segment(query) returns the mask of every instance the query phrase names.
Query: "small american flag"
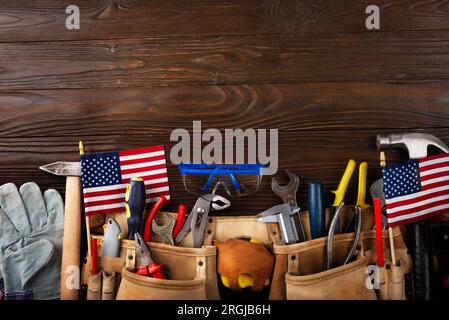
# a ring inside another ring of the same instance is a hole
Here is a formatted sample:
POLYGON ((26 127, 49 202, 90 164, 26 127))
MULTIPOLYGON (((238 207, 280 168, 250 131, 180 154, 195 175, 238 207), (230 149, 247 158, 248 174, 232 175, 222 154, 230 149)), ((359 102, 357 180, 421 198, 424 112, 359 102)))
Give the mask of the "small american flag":
POLYGON ((121 212, 125 210, 125 200, 126 186, 133 177, 139 177, 143 179, 146 187, 147 204, 156 201, 160 196, 164 196, 170 200, 165 154, 163 145, 159 145, 150 147, 116 152, 112 152, 88 155, 81 156, 82 179, 85 213, 87 216, 106 213, 121 212))
POLYGON ((384 189, 385 194, 388 223, 391 227, 402 224, 415 222, 439 214, 449 213, 449 153, 446 153, 417 160, 411 160, 405 163, 397 165, 389 166, 383 169, 384 189))

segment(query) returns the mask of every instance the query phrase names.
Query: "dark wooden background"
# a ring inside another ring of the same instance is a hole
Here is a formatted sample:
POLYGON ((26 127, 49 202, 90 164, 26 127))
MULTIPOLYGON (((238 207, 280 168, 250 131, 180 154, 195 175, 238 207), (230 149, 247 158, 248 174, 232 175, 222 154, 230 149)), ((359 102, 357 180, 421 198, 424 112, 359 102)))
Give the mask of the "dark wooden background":
MULTIPOLYGON (((36 181, 44 188, 55 187, 63 193, 65 180, 39 171, 38 166, 58 160, 77 160, 77 141, 85 140, 87 152, 107 151, 164 143, 168 154, 172 144, 169 140, 171 129, 192 127, 192 120, 201 120, 204 128, 279 128, 279 168, 289 168, 301 177, 302 183, 298 196, 301 207, 307 207, 307 181, 322 180, 328 192, 335 188, 349 158, 369 161, 369 178, 371 182, 379 176, 378 157, 374 142, 377 133, 408 131, 433 133, 449 143, 449 6, 447 1, 307 0, 211 0, 205 1, 83 0, 57 1, 53 0, 11 1, 0 0, 0 183, 36 181), (376 3, 381 9, 381 31, 368 31, 365 27, 365 7, 376 3), (65 27, 65 7, 75 3, 81 8, 81 29, 69 31, 65 27)), ((236 200, 228 214, 254 214, 280 201, 270 191, 268 176, 259 194, 236 200)), ((195 199, 184 192, 176 166, 169 164, 173 203, 186 202, 191 205, 195 199)), ((350 186, 347 202, 355 202, 356 174, 350 186)), ((405 152, 388 153, 389 162, 406 158, 405 152)))

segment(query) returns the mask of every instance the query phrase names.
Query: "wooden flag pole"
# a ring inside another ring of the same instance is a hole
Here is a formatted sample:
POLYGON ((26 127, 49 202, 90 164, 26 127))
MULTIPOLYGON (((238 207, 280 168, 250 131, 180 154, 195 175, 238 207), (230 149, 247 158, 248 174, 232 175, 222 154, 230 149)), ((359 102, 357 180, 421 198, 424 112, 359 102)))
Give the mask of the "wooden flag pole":
MULTIPOLYGON (((86 214, 85 217, 86 231, 87 237, 88 253, 88 257, 91 258, 92 249, 91 246, 91 241, 90 224, 90 220, 88 216, 86 214)), ((79 150, 80 156, 84 155, 84 146, 83 141, 79 141, 79 150)))
MULTIPOLYGON (((393 234, 393 229, 390 227, 388 227, 389 237, 390 243, 390 247, 392 263, 395 267, 397 265, 395 253, 394 241, 393 234)), ((380 152, 380 166, 383 168, 387 167, 386 166, 386 161, 385 152, 381 151, 383 152, 380 152)))

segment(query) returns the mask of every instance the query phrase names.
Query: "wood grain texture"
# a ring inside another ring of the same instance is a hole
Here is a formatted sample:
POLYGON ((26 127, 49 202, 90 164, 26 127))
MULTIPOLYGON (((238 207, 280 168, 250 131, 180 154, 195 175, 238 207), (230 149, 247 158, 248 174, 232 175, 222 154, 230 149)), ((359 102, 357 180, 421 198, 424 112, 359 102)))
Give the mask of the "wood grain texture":
POLYGON ((0 86, 3 90, 120 87, 134 87, 185 85, 204 85, 282 83, 296 82, 400 82, 413 81, 424 82, 430 79, 449 79, 449 31, 421 31, 417 32, 405 32, 325 35, 320 37, 291 35, 229 36, 207 37, 159 38, 131 40, 114 40, 20 43, 0 43, 0 86))
POLYGON ((0 2, 0 42, 29 41, 45 41, 126 38, 166 36, 266 34, 310 33, 319 34, 326 33, 365 32, 365 9, 368 5, 377 4, 381 10, 381 31, 404 30, 440 30, 449 28, 449 12, 445 1, 432 1, 410 0, 406 1, 382 0, 343 1, 339 0, 243 0, 235 1, 223 0, 195 1, 172 0, 168 2, 159 0, 80 0, 76 1, 62 0, 8 1, 4 0, 0 2), (66 30, 65 21, 68 16, 65 12, 65 7, 73 4, 79 5, 81 16, 81 28, 77 30, 66 30))
MULTIPOLYGON (((83 139, 86 146, 86 152, 97 152, 140 147, 163 142, 166 146, 168 165, 168 174, 173 202, 170 208, 174 209, 178 203, 185 202, 191 207, 196 199, 184 191, 180 175, 176 166, 170 163, 169 156, 170 148, 174 143, 169 141, 168 135, 160 135, 131 135, 62 137, 2 138, 0 146, 0 181, 6 182, 10 180, 18 184, 33 180, 38 181, 42 188, 56 187, 60 192, 64 192, 65 182, 64 177, 56 177, 37 170, 38 166, 58 160, 75 161, 80 159, 76 152, 78 138, 83 139), (18 174, 12 176, 13 172, 18 174)), ((368 186, 380 176, 380 169, 378 165, 378 153, 375 146, 375 138, 377 133, 386 133, 391 131, 373 130, 355 130, 319 131, 296 132, 280 131, 279 140, 279 172, 281 182, 286 182, 283 170, 288 168, 301 177, 301 183, 298 199, 302 207, 307 208, 307 183, 311 181, 324 181, 326 190, 327 202, 330 206, 332 196, 328 191, 336 189, 340 178, 346 166, 348 159, 353 158, 358 162, 367 161, 369 165, 368 180, 368 186)), ((234 204, 228 214, 254 214, 277 203, 279 199, 270 191, 270 177, 266 177, 263 181, 260 191, 248 197, 233 200, 234 204)), ((408 159, 405 151, 392 151, 387 153, 388 161, 392 162, 408 159)), ((357 175, 355 173, 348 190, 347 202, 355 201, 355 196, 357 189, 357 175)), ((447 129, 435 129, 431 131, 444 141, 449 143, 449 134, 447 129)), ((413 130, 419 132, 424 130, 413 130)))
MULTIPOLYGON (((73 2, 66 0, 0 1, 0 184, 11 181, 19 184, 33 180, 45 188, 55 187, 63 193, 66 179, 38 171, 37 166, 60 160, 78 160, 77 141, 83 139, 89 152, 109 151, 165 143, 168 152, 173 143, 169 141, 170 131, 176 128, 191 128, 193 120, 201 120, 204 128, 279 128, 279 169, 289 168, 301 177, 300 205, 306 207, 306 182, 319 179, 325 183, 328 204, 349 158, 369 161, 369 182, 380 176, 374 138, 377 133, 408 131, 430 132, 449 143, 449 12, 446 1, 411 1, 273 0, 210 1, 78 0, 81 11, 81 30, 69 32, 65 27, 65 7, 73 2), (372 32, 365 29, 365 6, 376 3, 381 9, 381 30, 372 32)), ((228 214, 254 214, 280 201, 270 190, 268 177, 259 192, 250 197, 234 200, 228 214)), ((176 166, 168 164, 173 200, 172 208, 181 201, 191 206, 196 198, 185 193, 176 166)), ((407 158, 404 151, 388 152, 389 162, 407 158)), ((348 191, 348 202, 355 201, 356 181, 354 176, 348 191)))
POLYGON ((168 137, 174 128, 192 129, 192 120, 201 120, 204 128, 277 128, 282 131, 296 131, 366 129, 432 128, 449 127, 449 81, 418 84, 319 83, 275 85, 253 85, 158 87, 139 89, 119 89, 47 90, 23 91, 0 91, 0 137, 47 136, 72 136, 158 134, 168 137))

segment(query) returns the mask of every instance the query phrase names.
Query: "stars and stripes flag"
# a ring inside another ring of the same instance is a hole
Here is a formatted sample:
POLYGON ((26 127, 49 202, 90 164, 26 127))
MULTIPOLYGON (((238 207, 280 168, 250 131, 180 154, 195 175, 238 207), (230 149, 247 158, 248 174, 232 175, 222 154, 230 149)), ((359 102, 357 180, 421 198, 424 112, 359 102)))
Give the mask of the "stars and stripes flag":
POLYGON ((163 145, 158 145, 144 148, 115 152, 111 152, 87 155, 81 156, 82 179, 85 213, 87 216, 99 214, 123 212, 125 209, 125 200, 126 186, 133 177, 139 177, 143 179, 146 187, 147 204, 156 201, 160 196, 164 196, 170 200, 165 154, 163 145))
POLYGON ((449 153, 432 156, 418 160, 411 160, 405 163, 396 165, 389 166, 383 169, 384 189, 388 222, 389 226, 415 222, 436 215, 449 213, 449 153))

